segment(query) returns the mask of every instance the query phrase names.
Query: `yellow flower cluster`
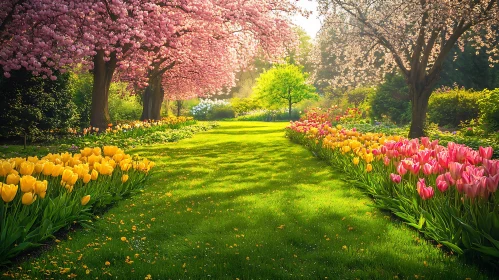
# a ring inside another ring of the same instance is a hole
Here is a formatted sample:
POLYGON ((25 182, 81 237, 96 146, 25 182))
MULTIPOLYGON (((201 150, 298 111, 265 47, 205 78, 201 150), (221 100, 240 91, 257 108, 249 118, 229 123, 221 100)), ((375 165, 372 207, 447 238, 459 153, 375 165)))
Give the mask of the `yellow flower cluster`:
MULTIPOLYGON (((50 154, 38 160, 38 157, 18 158, 13 158, 5 160, 0 160, 0 182, 0 192, 2 200, 7 203, 11 201, 16 197, 19 185, 22 193, 22 203, 26 205, 32 204, 38 196, 43 199, 46 194, 48 186, 48 181, 60 177, 60 183, 68 192, 72 192, 75 185, 80 181, 84 184, 97 180, 99 175, 108 176, 113 174, 114 170, 118 168, 123 172, 127 172, 132 168, 135 170, 146 173, 154 166, 154 163, 147 160, 137 161, 116 146, 104 146, 102 150, 98 147, 94 148, 85 148, 78 154, 63 153, 59 154, 50 154)), ((128 179, 128 174, 123 174, 121 179, 124 184, 128 179)), ((91 197, 87 195, 81 204, 86 204, 91 197)))
POLYGON ((401 138, 398 136, 386 136, 381 133, 365 133, 365 134, 352 130, 341 130, 341 127, 334 128, 330 127, 326 127, 328 133, 323 140, 322 144, 324 148, 328 148, 332 150, 337 150, 346 155, 350 155, 353 157, 352 162, 354 165, 358 165, 362 159, 365 162, 366 172, 371 172, 373 168, 371 164, 375 159, 380 160, 382 156, 380 155, 375 156, 372 152, 374 149, 378 149, 388 140, 397 140, 394 138, 401 138))

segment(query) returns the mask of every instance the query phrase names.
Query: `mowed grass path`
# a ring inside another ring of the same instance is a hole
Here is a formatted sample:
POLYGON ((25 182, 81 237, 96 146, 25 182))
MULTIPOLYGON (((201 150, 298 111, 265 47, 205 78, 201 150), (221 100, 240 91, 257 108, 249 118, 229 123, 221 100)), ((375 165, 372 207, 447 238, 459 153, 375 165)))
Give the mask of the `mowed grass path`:
POLYGON ((140 148, 133 151, 156 162, 155 170, 143 192, 119 203, 95 221, 95 229, 76 231, 37 258, 23 264, 19 276, 28 277, 66 279, 71 276, 83 279, 241 279, 357 279, 483 279, 487 276, 421 239, 416 232, 392 220, 388 215, 369 206, 372 201, 357 189, 341 180, 343 175, 333 170, 325 163, 315 158, 303 147, 292 143, 283 136, 286 123, 222 122, 220 127, 177 143, 140 148))

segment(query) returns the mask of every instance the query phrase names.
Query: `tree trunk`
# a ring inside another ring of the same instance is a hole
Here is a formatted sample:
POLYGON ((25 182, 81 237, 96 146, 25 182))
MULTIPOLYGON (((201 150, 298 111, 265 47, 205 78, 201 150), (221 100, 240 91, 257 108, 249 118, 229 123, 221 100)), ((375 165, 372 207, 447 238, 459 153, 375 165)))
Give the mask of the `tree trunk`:
POLYGON ((181 113, 181 110, 183 106, 183 100, 176 100, 177 113, 177 117, 180 117, 181 113))
POLYGON ((113 75, 115 71, 117 62, 116 53, 111 53, 109 61, 104 61, 104 50, 98 50, 96 55, 93 58, 94 65, 93 74, 93 85, 92 98, 90 122, 91 126, 99 128, 100 131, 104 131, 111 122, 109 114, 108 104, 109 90, 113 75))
POLYGON ((412 116, 410 129, 408 137, 412 139, 413 138, 417 138, 425 136, 426 112, 427 114, 428 104, 429 98, 431 94, 431 89, 417 90, 413 87, 410 87, 411 102, 412 116))
POLYGON ((152 75, 149 80, 149 84, 144 91, 143 96, 143 110, 141 120, 161 120, 161 112, 162 104, 164 97, 164 92, 162 88, 161 81, 161 76, 156 75, 152 75))
POLYGON ((292 109, 292 102, 293 101, 289 100, 289 107, 288 108, 289 118, 291 121, 292 109))

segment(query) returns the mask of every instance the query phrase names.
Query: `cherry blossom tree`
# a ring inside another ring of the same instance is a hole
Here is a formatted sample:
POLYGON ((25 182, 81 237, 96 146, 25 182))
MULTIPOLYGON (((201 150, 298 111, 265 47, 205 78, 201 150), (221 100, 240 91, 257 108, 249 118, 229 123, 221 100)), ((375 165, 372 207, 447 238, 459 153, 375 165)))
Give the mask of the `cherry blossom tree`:
POLYGON ((367 83, 380 80, 384 74, 397 69, 404 77, 409 87, 412 110, 412 121, 408 137, 418 137, 423 136, 429 97, 440 75, 445 58, 450 55, 454 46, 464 47, 465 42, 472 41, 477 49, 484 48, 488 50, 491 65, 497 61, 498 51, 496 41, 498 34, 499 5, 497 0, 394 0, 390 1, 374 0, 318 0, 321 12, 325 19, 320 40, 328 45, 328 51, 340 71, 330 82, 335 85, 348 85, 354 83, 367 83))
MULTIPOLYGON (((109 122, 108 105, 109 86, 115 76, 115 72, 124 69, 131 71, 130 67, 143 68, 150 68, 147 75, 156 77, 186 58, 193 59, 190 55, 191 50, 186 49, 182 44, 182 35, 201 22, 210 23, 219 29, 211 32, 211 37, 222 36, 228 32, 235 32, 234 26, 244 28, 251 26, 253 30, 258 30, 260 35, 266 35, 268 40, 262 40, 261 44, 276 45, 281 38, 273 34, 287 23, 287 13, 295 11, 295 5, 287 0, 274 1, 270 0, 261 1, 253 0, 223 1, 205 0, 56 0, 9 0, 1 4, 4 9, 0 14, 0 32, 3 43, 0 50, 0 63, 7 78, 10 71, 23 67, 35 74, 55 79, 54 70, 64 71, 66 67, 81 64, 87 69, 91 69, 94 79, 91 114, 91 126, 106 127, 109 122), (178 59, 168 54, 170 48, 183 49, 182 56, 178 59)), ((159 81, 151 81, 150 86, 157 92, 159 81)), ((190 46, 199 46, 195 42, 190 46)))

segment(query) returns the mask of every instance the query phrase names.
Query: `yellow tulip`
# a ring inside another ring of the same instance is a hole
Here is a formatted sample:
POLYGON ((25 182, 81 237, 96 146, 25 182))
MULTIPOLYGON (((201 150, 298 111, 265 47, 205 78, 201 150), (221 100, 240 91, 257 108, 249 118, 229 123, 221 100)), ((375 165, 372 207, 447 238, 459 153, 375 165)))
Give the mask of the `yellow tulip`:
POLYGON ((20 178, 20 176, 14 173, 12 173, 8 175, 6 179, 6 184, 11 184, 15 185, 19 184, 20 178))
POLYGON ((69 181, 67 182, 71 185, 74 185, 77 181, 79 177, 78 178, 78 174, 73 174, 69 181))
POLYGON ((28 157, 28 161, 36 164, 39 160, 37 156, 33 157, 28 157))
POLYGON ((42 173, 47 176, 51 175, 53 170, 55 166, 56 165, 52 162, 48 162, 44 164, 43 167, 42 173))
POLYGON ((42 198, 44 198, 46 192, 48 187, 48 183, 47 180, 43 180, 45 181, 36 181, 34 189, 34 192, 42 198))
POLYGON ((113 157, 117 152, 118 151, 118 147, 116 146, 105 146, 104 145, 103 150, 105 156, 113 157))
POLYGON ((121 179, 122 183, 124 183, 129 179, 129 175, 125 174, 124 174, 121 179))
POLYGON ((92 170, 91 175, 91 179, 93 180, 97 180, 99 174, 96 170, 92 170))
POLYGON ((42 173, 44 166, 45 162, 44 161, 40 161, 36 163, 35 162, 34 173, 38 174, 42 173))
POLYGON ((18 158, 13 158, 9 160, 14 163, 15 168, 19 168, 22 163, 26 161, 25 160, 24 158, 16 157, 18 158))
POLYGON ((359 163, 359 157, 354 157, 352 161, 354 165, 358 165, 359 163))
POLYGON ((87 173, 88 174, 84 174, 83 179, 83 183, 86 184, 92 179, 92 176, 91 175, 87 173))
POLYGON ((84 149, 80 151, 82 156, 87 157, 91 155, 93 151, 91 148, 86 147, 85 149, 84 147, 84 149))
POLYGON ((23 162, 22 162, 20 166, 20 171, 21 175, 31 175, 33 173, 35 165, 31 162, 25 162, 27 161, 23 162))
POLYGON ((365 161, 368 163, 372 162, 374 158, 374 155, 371 153, 369 153, 365 155, 365 161))
POLYGON ((371 172, 373 168, 371 164, 367 164, 366 169, 367 172, 371 172))
POLYGON ((73 174, 72 170, 69 169, 65 169, 62 174, 62 180, 66 182, 69 182, 72 178, 73 174))
POLYGON ((2 161, 0 167, 0 176, 4 177, 9 174, 12 170, 13 168, 11 163, 7 161, 2 161))
POLYGON ((31 205, 36 199, 36 195, 34 193, 28 192, 26 194, 25 192, 23 196, 22 197, 22 204, 27 205, 31 205))
POLYGON ((3 200, 3 201, 7 203, 12 201, 15 197, 17 193, 18 187, 17 185, 11 184, 4 184, 0 183, 1 187, 1 196, 3 200))
POLYGON ((57 177, 63 174, 64 170, 64 167, 60 165, 55 165, 53 169, 51 174, 53 178, 54 177, 57 177))
POLYGON ((97 156, 100 156, 101 154, 101 149, 100 147, 97 147, 93 148, 93 154, 97 156))
POLYGON ((36 179, 36 178, 30 175, 25 175, 20 179, 20 183, 21 191, 26 193, 27 192, 33 192, 35 187, 36 179))
POLYGON ((84 196, 81 200, 81 204, 84 206, 89 203, 91 196, 89 195, 84 196))

